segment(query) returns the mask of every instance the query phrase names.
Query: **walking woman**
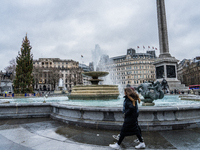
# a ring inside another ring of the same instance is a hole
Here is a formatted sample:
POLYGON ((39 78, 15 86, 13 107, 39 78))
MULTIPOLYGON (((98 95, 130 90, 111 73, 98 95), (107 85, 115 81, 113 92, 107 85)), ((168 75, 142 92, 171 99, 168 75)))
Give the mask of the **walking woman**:
POLYGON ((136 135, 140 142, 139 145, 135 146, 136 149, 141 148, 145 148, 145 144, 141 135, 141 131, 139 126, 138 123, 137 119, 139 114, 137 102, 137 100, 140 104, 140 99, 138 94, 130 88, 125 88, 124 92, 125 96, 124 97, 125 99, 123 104, 124 120, 123 126, 122 126, 119 139, 117 143, 113 144, 109 144, 109 146, 115 149, 119 149, 120 147, 120 145, 123 140, 125 136, 129 136, 136 135))

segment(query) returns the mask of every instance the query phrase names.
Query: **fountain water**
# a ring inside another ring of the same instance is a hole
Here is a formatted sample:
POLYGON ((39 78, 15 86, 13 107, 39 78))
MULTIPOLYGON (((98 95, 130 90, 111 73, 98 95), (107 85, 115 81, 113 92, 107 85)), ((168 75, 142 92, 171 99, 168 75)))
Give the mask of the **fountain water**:
POLYGON ((58 88, 61 92, 62 91, 64 87, 63 85, 63 81, 60 77, 59 81, 58 88))
POLYGON ((53 92, 57 94, 67 93, 66 87, 65 86, 63 82, 63 79, 61 78, 60 77, 58 85, 55 91, 53 92))
POLYGON ((99 45, 97 44, 96 43, 95 48, 92 52, 92 58, 94 69, 94 71, 97 71, 97 65, 100 59, 100 58, 103 54, 103 53, 99 45))

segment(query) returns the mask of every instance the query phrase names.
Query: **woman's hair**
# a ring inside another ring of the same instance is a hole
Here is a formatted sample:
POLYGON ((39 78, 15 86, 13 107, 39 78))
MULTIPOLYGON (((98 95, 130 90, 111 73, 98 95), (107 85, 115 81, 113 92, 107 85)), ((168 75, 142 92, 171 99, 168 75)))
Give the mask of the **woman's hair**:
POLYGON ((135 106, 135 101, 139 100, 138 101, 140 104, 141 100, 142 99, 140 99, 138 94, 131 88, 125 88, 125 90, 124 90, 126 94, 127 97, 133 102, 133 106, 135 106))

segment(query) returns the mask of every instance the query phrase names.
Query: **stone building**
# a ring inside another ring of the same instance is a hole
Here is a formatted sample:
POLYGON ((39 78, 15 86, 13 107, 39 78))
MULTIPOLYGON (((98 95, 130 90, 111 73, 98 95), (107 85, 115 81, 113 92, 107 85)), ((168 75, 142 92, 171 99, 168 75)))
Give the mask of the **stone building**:
POLYGON ((182 60, 178 65, 178 77, 181 82, 187 86, 192 85, 200 85, 200 57, 197 57, 192 60, 190 59, 187 60, 187 59, 182 60))
POLYGON ((183 69, 188 66, 190 66, 188 65, 192 63, 192 60, 190 59, 184 59, 178 63, 177 70, 177 77, 179 81, 180 79, 181 83, 184 83, 183 76, 183 69))
POLYGON ((146 81, 153 81, 156 79, 155 74, 155 67, 152 63, 154 62, 156 58, 155 51, 148 51, 145 53, 136 53, 135 49, 131 48, 127 50, 127 54, 125 55, 109 58, 109 56, 107 55, 102 56, 98 65, 98 69, 102 71, 108 71, 110 75, 111 81, 112 79, 113 84, 117 84, 123 86, 121 87, 126 87, 127 83, 134 87, 138 86, 140 84, 145 82, 146 81))
POLYGON ((58 58, 39 58, 38 60, 34 60, 34 65, 33 63, 34 68, 33 73, 35 81, 34 89, 36 90, 40 90, 45 91, 55 90, 58 85, 59 79, 62 78, 65 86, 69 92, 70 90, 71 92, 72 86, 79 84, 82 84, 82 74, 81 74, 83 70, 79 67, 79 63, 73 60, 62 60, 58 58))

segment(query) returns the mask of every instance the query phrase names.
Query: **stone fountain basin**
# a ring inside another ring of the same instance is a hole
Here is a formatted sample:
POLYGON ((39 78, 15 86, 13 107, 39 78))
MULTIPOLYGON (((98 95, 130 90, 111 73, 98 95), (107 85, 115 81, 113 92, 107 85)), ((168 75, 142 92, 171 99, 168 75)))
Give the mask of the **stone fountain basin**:
POLYGON ((75 90, 84 90, 82 91, 87 90, 118 90, 118 86, 116 85, 85 85, 87 86, 83 85, 77 85, 79 86, 75 86, 74 85, 73 90, 77 91, 75 90))
POLYGON ((85 72, 81 74, 92 77, 93 79, 97 79, 99 77, 103 77, 108 75, 110 73, 108 72, 96 71, 93 71, 89 72, 85 72))
POLYGON ((118 86, 116 85, 91 85, 83 86, 79 85, 81 86, 74 86, 72 92, 68 97, 71 100, 102 100, 110 100, 117 99, 119 95, 118 86))
MULTIPOLYGON (((122 126, 123 122, 122 107, 97 107, 83 106, 79 106, 51 103, 45 103, 40 104, 36 103, 28 103, 24 104, 20 103, 18 104, 0 104, 0 119, 25 118, 32 118, 43 117, 55 119, 64 122, 68 124, 90 128, 100 129, 115 130, 120 130, 122 126)), ((151 107, 149 106, 143 107, 139 107, 140 114, 139 117, 139 124, 143 131, 172 130, 180 129, 199 128, 200 126, 200 104, 194 104, 196 105, 173 106, 163 107, 155 106, 151 107)))

